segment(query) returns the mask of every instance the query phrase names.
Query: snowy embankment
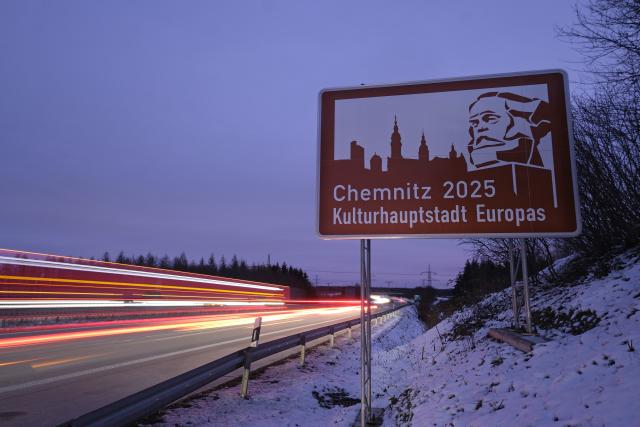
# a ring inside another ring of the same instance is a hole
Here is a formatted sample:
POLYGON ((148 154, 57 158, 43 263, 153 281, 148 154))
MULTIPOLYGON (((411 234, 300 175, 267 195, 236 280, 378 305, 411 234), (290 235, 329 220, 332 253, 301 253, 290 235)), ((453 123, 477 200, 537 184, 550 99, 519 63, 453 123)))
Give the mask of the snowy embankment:
MULTIPOLYGON (((404 309, 402 316, 374 328, 373 381, 374 406, 386 408, 384 425, 450 426, 640 426, 640 406, 637 402, 640 389, 640 257, 628 255, 619 259, 616 270, 604 278, 590 279, 579 285, 562 287, 548 285, 533 288, 532 307, 542 335, 550 339, 527 354, 487 338, 488 328, 508 326, 511 320, 509 290, 491 295, 476 307, 460 311, 426 333, 412 308, 404 309)), ((337 339, 335 348, 320 346, 311 354, 305 367, 301 368, 293 361, 269 368, 250 384, 251 399, 239 399, 237 386, 218 390, 188 402, 188 408, 177 407, 166 412, 160 424, 173 425, 315 426, 352 425, 359 407, 359 354, 358 335, 354 333, 354 341, 349 342, 346 336, 337 339)))

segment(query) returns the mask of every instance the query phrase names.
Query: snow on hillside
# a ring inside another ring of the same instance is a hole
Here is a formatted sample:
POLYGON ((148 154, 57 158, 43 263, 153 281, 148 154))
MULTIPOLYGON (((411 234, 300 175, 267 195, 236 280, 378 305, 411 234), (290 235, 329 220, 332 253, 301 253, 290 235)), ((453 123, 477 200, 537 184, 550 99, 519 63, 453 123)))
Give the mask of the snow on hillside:
POLYGON ((640 352, 636 347, 640 341, 640 265, 637 258, 628 257, 620 262, 621 269, 602 279, 595 279, 574 287, 543 287, 535 290, 532 307, 543 326, 552 328, 540 331, 551 341, 537 346, 529 355, 485 337, 489 327, 508 326, 511 316, 507 291, 492 295, 481 304, 479 309, 460 312, 409 344, 397 349, 400 356, 388 364, 409 364, 416 373, 397 389, 401 397, 387 414, 388 420, 400 425, 523 426, 640 426, 640 406, 636 403, 640 384, 640 352), (495 318, 486 322, 472 337, 452 340, 451 333, 469 326, 472 312, 482 315, 484 310, 495 318), (447 336, 441 340, 439 333, 447 336))
MULTIPOLYGON (((640 268, 638 256, 619 258, 618 268, 606 277, 570 287, 541 286, 534 289, 532 305, 543 335, 551 339, 527 354, 487 338, 488 328, 507 326, 511 320, 509 293, 505 291, 491 295, 475 308, 462 310, 425 333, 412 307, 402 310, 403 315, 374 328, 373 381, 374 406, 386 408, 384 425, 417 426, 640 426, 640 406, 637 402, 640 389, 640 268)), ((268 369, 250 384, 251 399, 239 399, 237 386, 218 390, 188 403, 188 408, 177 407, 168 411, 159 425, 327 426, 352 424, 359 409, 359 352, 358 335, 354 333, 354 341, 348 342, 346 336, 337 339, 337 347, 320 346, 312 352, 305 367, 301 369, 294 360, 268 369)))

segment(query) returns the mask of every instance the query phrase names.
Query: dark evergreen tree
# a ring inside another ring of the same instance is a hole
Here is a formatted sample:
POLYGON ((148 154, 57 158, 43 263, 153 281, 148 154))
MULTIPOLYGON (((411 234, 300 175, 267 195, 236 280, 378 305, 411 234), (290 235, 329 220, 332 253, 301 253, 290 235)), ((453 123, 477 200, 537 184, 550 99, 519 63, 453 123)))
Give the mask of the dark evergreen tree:
POLYGON ((117 264, 118 263, 127 264, 128 259, 126 257, 123 251, 120 251, 116 259, 117 264))
POLYGON ((160 260, 159 264, 160 268, 167 269, 171 269, 171 262, 169 256, 165 254, 160 260))
POLYGON ((179 256, 174 258, 172 267, 174 270, 183 271, 188 271, 189 267, 189 262, 184 252, 182 252, 179 256))
POLYGON ((148 253, 145 260, 145 265, 149 267, 156 267, 157 265, 157 259, 153 254, 149 253, 148 253))
POLYGON ((208 260, 207 265, 207 274, 215 275, 218 271, 218 268, 215 259, 215 255, 211 254, 208 260))

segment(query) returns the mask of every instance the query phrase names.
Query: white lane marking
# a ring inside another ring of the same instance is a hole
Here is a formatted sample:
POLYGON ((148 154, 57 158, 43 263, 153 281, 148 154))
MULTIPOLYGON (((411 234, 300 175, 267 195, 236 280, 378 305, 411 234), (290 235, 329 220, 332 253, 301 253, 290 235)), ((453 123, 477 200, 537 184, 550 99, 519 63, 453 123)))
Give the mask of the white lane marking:
MULTIPOLYGON (((101 372, 146 362, 188 353, 205 349, 224 345, 239 342, 248 342, 247 337, 230 340, 172 352, 129 361, 71 373, 48 378, 0 388, 0 394, 46 384, 101 372)), ((309 325, 303 325, 262 334, 262 336, 272 335, 287 332, 294 330, 325 323, 336 322, 336 319, 319 322, 309 325)))
MULTIPOLYGON (((209 334, 213 333, 220 332, 220 329, 213 329, 209 330, 206 330, 206 331, 186 333, 179 335, 157 338, 149 340, 155 342, 157 341, 161 341, 173 339, 189 337, 202 334, 209 334)), ((247 326, 240 326, 241 329, 252 329, 251 325, 247 326)), ((228 329, 230 328, 226 328, 224 329, 228 329)))

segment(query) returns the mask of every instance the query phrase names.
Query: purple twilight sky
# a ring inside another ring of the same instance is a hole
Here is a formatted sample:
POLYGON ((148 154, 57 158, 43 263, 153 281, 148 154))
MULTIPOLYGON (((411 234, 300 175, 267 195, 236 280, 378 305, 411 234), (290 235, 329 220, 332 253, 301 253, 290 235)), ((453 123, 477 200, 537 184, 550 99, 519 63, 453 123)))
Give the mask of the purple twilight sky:
MULTIPOLYGON (((2 0, 0 8, 0 247, 83 256, 100 256, 104 251, 177 255, 184 250, 189 257, 238 255, 249 262, 282 261, 304 268, 321 282, 350 283, 358 280, 359 252, 357 241, 322 241, 315 236, 315 193, 318 93, 322 88, 407 81, 554 68, 566 68, 572 81, 577 79, 578 57, 570 46, 556 37, 555 27, 569 25, 574 19, 572 2, 549 0, 530 2, 486 1, 404 1, 224 1, 56 1, 2 0)), ((455 240, 412 240, 372 241, 374 284, 417 285, 429 262, 437 273, 435 285, 442 286, 457 273, 470 253, 455 240)))

